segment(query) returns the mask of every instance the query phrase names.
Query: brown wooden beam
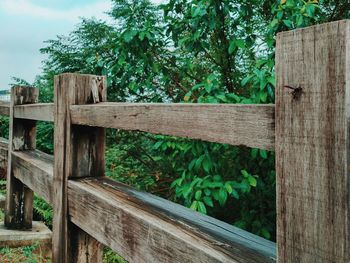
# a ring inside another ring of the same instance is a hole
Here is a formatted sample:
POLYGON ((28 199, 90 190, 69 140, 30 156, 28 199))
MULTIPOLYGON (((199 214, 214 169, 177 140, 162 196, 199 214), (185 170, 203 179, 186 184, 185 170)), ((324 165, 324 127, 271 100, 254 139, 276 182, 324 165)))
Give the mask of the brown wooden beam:
POLYGON ((33 192, 13 176, 13 167, 11 159, 12 157, 12 152, 17 151, 23 151, 35 149, 36 145, 36 122, 31 120, 15 119, 13 109, 16 105, 25 104, 32 104, 37 102, 39 93, 37 88, 29 87, 24 87, 16 86, 11 89, 10 117, 9 132, 8 162, 6 194, 5 219, 5 226, 10 229, 29 229, 32 227, 33 205, 33 192))
POLYGON ((5 116, 9 116, 10 114, 10 102, 8 102, 0 101, 0 115, 5 116))
POLYGON ((38 104, 21 105, 15 106, 14 110, 14 114, 15 118, 28 119, 42 121, 53 122, 54 120, 54 104, 52 103, 36 103, 38 104))
POLYGON ((349 173, 350 125, 349 121, 350 83, 349 73, 350 59, 350 21, 346 20, 311 27, 288 32, 280 33, 277 37, 276 62, 276 162, 277 184, 277 228, 278 258, 279 262, 315 262, 319 263, 334 262, 341 263, 350 262, 349 195, 349 173), (290 86, 293 90, 285 86, 290 86))
POLYGON ((102 128, 97 128, 77 126, 72 125, 69 107, 75 104, 99 103, 106 100, 107 91, 106 78, 98 76, 75 74, 63 74, 55 77, 55 133, 54 146, 55 150, 54 173, 54 193, 53 200, 54 208, 53 231, 53 260, 55 263, 78 262, 102 262, 102 253, 96 252, 103 248, 94 239, 75 227, 71 227, 68 218, 68 190, 67 188, 69 179, 85 177, 103 176, 105 167, 104 157, 105 153, 105 130, 102 128), (92 249, 95 253, 89 253, 92 249))
POLYGON ((272 150, 274 149, 274 136, 275 132, 274 111, 274 105, 269 105, 209 104, 165 104, 147 103, 143 104, 123 103, 98 103, 100 104, 82 105, 74 105, 70 106, 72 123, 76 124, 100 127, 128 130, 135 130, 159 134, 183 137, 213 142, 223 143, 235 145, 243 145, 251 147, 272 150))

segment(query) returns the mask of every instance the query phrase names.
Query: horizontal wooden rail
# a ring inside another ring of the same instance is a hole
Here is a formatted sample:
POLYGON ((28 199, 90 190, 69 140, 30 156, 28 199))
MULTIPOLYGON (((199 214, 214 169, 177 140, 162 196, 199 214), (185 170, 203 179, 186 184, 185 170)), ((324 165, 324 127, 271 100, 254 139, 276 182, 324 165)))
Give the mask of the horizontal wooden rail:
MULTIPOLYGON (((105 177, 86 179, 70 180, 68 184, 69 215, 72 222, 99 241, 117 252, 126 259, 132 262, 181 262, 185 261, 194 262, 276 262, 276 244, 207 216, 192 211, 186 208, 150 194, 138 191, 105 177)), ((51 204, 53 199, 53 160, 52 156, 34 150, 30 151, 15 152, 12 154, 14 176, 51 204)))
POLYGON ((54 122, 54 104, 52 103, 36 103, 38 104, 19 105, 14 107, 14 116, 15 118, 28 119, 42 121, 54 122))
POLYGON ((3 177, 4 175, 5 177, 7 168, 8 150, 8 140, 3 138, 0 138, 0 174, 1 172, 3 177))
POLYGON ((5 116, 9 116, 10 108, 10 103, 8 102, 0 101, 0 115, 5 116))
MULTIPOLYGON (((36 104, 18 105, 14 107, 14 117, 16 118, 43 121, 53 122, 54 120, 54 104, 52 103, 38 103, 36 104)), ((0 101, 0 115, 5 116, 9 116, 10 107, 10 103, 6 102, 0 101)))
POLYGON ((159 134, 183 137, 213 142, 224 143, 235 145, 243 145, 251 147, 270 150, 274 149, 275 124, 274 119, 274 105, 268 105, 212 104, 156 104, 112 103, 100 103, 88 105, 74 105, 70 107, 72 123, 76 124, 92 126, 130 130, 137 130, 159 134))
MULTIPOLYGON (((258 105, 222 104, 217 105, 209 104, 158 104, 154 103, 150 104, 120 103, 98 103, 100 104, 82 105, 77 105, 71 106, 71 113, 72 123, 82 125, 131 130, 136 130, 160 134, 176 136, 235 145, 243 145, 257 148, 274 150, 274 105, 258 105)), ((20 105, 14 107, 14 116, 17 118, 53 122, 54 116, 54 105, 51 103, 20 105)), ((0 107, 0 113, 6 112, 8 106, 0 107)))
POLYGON ((30 151, 16 151, 12 153, 12 160, 13 170, 14 176, 44 199, 52 205, 54 192, 53 191, 53 156, 44 153, 37 150, 32 150, 30 151))

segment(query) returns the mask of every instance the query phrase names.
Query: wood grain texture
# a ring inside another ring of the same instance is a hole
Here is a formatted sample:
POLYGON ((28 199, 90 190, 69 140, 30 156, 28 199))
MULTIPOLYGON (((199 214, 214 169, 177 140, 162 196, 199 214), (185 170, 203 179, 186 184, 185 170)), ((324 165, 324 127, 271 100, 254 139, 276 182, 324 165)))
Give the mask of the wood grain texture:
POLYGON ((155 104, 113 103, 101 103, 93 105, 71 105, 71 115, 72 123, 77 124, 101 127, 129 130, 136 130, 160 134, 176 136, 235 145, 243 145, 256 148, 274 150, 274 134, 275 130, 274 113, 274 105, 254 105, 222 104, 218 105, 208 104, 155 104))
MULTIPOLYGON (((1 179, 6 179, 7 170, 7 166, 8 162, 7 163, 8 155, 8 140, 5 139, 0 137, 0 173, 1 179)), ((3 208, 5 207, 4 205, 3 208)))
MULTIPOLYGON (((195 212, 182 206, 144 192, 139 192, 127 186, 104 177, 85 179, 69 181, 68 185, 69 214, 72 222, 103 244, 108 246, 132 262, 275 262, 276 256, 276 244, 212 218, 195 212)), ((31 188, 48 202, 52 204, 53 174, 53 157, 33 149, 33 151, 13 152, 14 170, 16 177, 31 188)), ((89 253, 95 254, 101 250, 96 250, 96 246, 88 246, 89 253)), ((77 240, 83 241, 90 236, 86 235, 77 240)), ((74 251, 83 255, 82 248, 74 251)), ((86 244, 91 244, 89 240, 86 244)))
POLYGON ((14 177, 11 158, 12 151, 34 150, 36 146, 36 126, 35 121, 17 119, 15 118, 13 109, 16 105, 37 103, 38 97, 38 89, 30 87, 22 87, 16 86, 11 89, 10 117, 9 132, 8 163, 7 176, 5 216, 5 226, 11 229, 30 229, 32 226, 32 218, 33 192, 26 188, 24 186, 19 180, 14 177))
POLYGON ((340 21, 279 34, 277 38, 276 61, 276 74, 277 78, 276 93, 276 160, 277 182, 277 218, 278 262, 320 263, 333 262, 341 263, 350 262, 349 232, 349 158, 350 76, 349 72, 350 66, 350 33, 349 21, 340 21), (282 88, 286 85, 303 88, 300 98, 293 99, 289 89, 282 88))
POLYGON ((113 249, 130 262, 245 262, 275 262, 275 244, 212 218, 192 211, 184 207, 146 193, 138 192, 124 185, 107 178, 91 178, 78 181, 69 181, 69 209, 72 222, 76 224, 98 240, 113 249))
POLYGON ((5 116, 9 116, 10 112, 10 104, 9 102, 1 101, 0 102, 0 115, 5 116))
POLYGON ((103 257, 103 245, 95 239, 83 231, 78 227, 72 223, 69 223, 69 234, 71 238, 69 246, 72 251, 70 261, 73 263, 91 263, 100 262, 103 257))
POLYGON ((34 120, 52 122, 54 121, 54 104, 52 103, 36 103, 38 104, 19 105, 14 107, 14 116, 17 118, 34 120))
POLYGON ((53 163, 54 161, 53 156, 44 153, 37 150, 30 151, 20 151, 12 153, 13 171, 14 176, 31 189, 39 196, 52 205, 54 200, 53 191, 53 163))
MULTIPOLYGON (((106 100, 107 90, 106 79, 100 76, 73 74, 63 74, 55 77, 55 133, 54 146, 55 150, 54 183, 54 209, 53 232, 53 258, 54 262, 71 262, 72 260, 79 261, 81 260, 74 257, 85 253, 76 252, 75 249, 80 251, 82 242, 74 242, 70 244, 70 249, 68 250, 69 242, 73 241, 69 235, 67 205, 67 183, 69 178, 103 175, 105 167, 104 161, 105 141, 105 130, 102 128, 97 128, 77 126, 71 126, 70 106, 76 104, 98 103, 106 100)), ((92 238, 83 239, 93 242, 90 244, 86 244, 86 253, 91 250, 91 246, 98 243, 92 241, 92 238)), ((84 237, 84 233, 79 233, 80 238, 84 237)), ((95 262, 102 262, 102 258, 95 262)))

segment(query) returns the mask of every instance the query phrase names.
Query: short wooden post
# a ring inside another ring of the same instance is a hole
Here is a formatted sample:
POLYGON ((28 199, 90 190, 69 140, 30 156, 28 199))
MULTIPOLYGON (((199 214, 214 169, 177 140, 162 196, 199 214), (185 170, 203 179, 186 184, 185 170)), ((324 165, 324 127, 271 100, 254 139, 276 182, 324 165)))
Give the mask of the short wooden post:
POLYGON ((31 87, 21 87, 17 86, 12 88, 11 92, 10 115, 9 136, 8 159, 7 182, 7 188, 5 212, 5 227, 12 229, 31 229, 32 225, 33 211, 33 192, 14 177, 13 172, 12 159, 11 155, 13 151, 31 150, 36 148, 36 122, 31 120, 14 119, 14 106, 19 105, 36 103, 38 99, 38 89, 31 87))
POLYGON ((349 207, 349 176, 350 168, 349 164, 350 122, 350 21, 340 21, 282 33, 277 36, 276 63, 276 159, 277 181, 277 208, 278 212, 277 221, 278 262, 319 263, 334 262, 341 263, 350 262, 349 207))
POLYGON ((68 74, 63 74, 55 77, 55 137, 54 145, 55 149, 54 178, 54 209, 53 232, 53 262, 57 263, 74 262, 102 262, 102 245, 93 238, 68 222, 68 206, 67 193, 68 179, 99 176, 103 176, 105 167, 104 157, 105 145, 105 130, 101 128, 78 126, 72 125, 70 121, 70 105, 75 105, 95 103, 106 101, 106 79, 102 77, 90 75, 68 74))

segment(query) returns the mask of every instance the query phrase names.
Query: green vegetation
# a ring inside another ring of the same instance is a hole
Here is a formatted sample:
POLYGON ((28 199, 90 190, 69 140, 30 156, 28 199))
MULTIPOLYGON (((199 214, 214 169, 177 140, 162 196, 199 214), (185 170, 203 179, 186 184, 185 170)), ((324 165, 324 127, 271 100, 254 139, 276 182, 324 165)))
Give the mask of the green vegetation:
MULTIPOLYGON (((240 0, 171 0, 162 5, 154 5, 146 0, 113 0, 113 7, 109 13, 114 22, 110 24, 94 19, 83 19, 72 33, 46 42, 46 46, 41 51, 48 55, 42 73, 32 85, 40 87, 40 101, 45 102, 52 101, 53 87, 53 76, 65 72, 75 72, 108 75, 108 101, 153 102, 232 103, 274 103, 274 63, 275 36, 277 32, 350 17, 350 5, 349 1, 285 0, 244 1, 240 0)), ((274 153, 267 151, 143 133, 108 130, 106 159, 107 176, 182 204, 194 210, 220 219, 271 240, 275 240, 275 186, 274 153)), ((38 127, 38 148, 47 152, 52 153, 52 124, 40 123, 38 127)), ((37 213, 50 222, 50 213, 46 204, 37 200, 35 204, 37 213)), ((6 134, 6 120, 1 119, 1 133, 6 134)))
POLYGON ((4 263, 35 263, 39 262, 46 263, 50 263, 51 261, 45 253, 46 253, 42 247, 38 244, 33 244, 35 245, 12 249, 7 247, 1 248, 0 249, 0 261, 4 263))

